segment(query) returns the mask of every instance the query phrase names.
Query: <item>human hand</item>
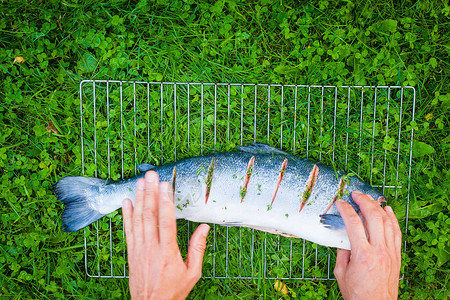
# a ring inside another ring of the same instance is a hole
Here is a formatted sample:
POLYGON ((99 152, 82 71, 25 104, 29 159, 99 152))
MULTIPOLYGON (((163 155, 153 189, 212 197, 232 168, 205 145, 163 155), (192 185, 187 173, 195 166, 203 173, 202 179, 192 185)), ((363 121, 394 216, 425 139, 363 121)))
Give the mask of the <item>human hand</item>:
POLYGON ((136 299, 185 299, 201 276, 202 262, 206 246, 206 237, 210 228, 207 224, 200 225, 191 237, 186 263, 183 260, 176 240, 176 227, 175 210, 171 186, 166 182, 159 183, 159 176, 153 171, 147 171, 144 178, 138 179, 134 209, 130 199, 124 199, 123 204, 123 213, 128 252, 129 272, 129 282, 131 298, 136 299))
POLYGON ((351 245, 351 250, 338 249, 334 273, 344 299, 397 299, 398 294, 399 278, 401 263, 401 232, 398 221, 393 212, 391 207, 387 206, 383 209, 372 197, 355 190, 352 194, 352 199, 358 204, 364 217, 368 235, 367 237, 362 221, 351 205, 342 200, 336 202, 337 207, 344 221, 351 245))

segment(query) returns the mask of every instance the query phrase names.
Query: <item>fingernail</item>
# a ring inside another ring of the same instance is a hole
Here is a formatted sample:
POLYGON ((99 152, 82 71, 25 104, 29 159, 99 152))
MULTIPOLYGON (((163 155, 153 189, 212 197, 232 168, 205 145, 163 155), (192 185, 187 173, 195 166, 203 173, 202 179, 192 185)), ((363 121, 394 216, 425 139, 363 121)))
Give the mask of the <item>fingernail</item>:
POLYGON ((145 174, 145 178, 147 182, 151 183, 155 181, 155 176, 154 172, 148 172, 145 174))
POLYGON ((169 194, 169 185, 168 183, 163 181, 159 186, 159 191, 160 189, 161 193, 164 193, 169 194))
POLYGON ((336 202, 336 204, 341 205, 343 204, 341 203, 345 202, 341 199, 337 199, 336 202))
POLYGON ((202 231, 202 235, 203 237, 207 237, 208 234, 210 230, 210 226, 206 224, 206 227, 205 225, 202 231))
POLYGON ((163 188, 166 193, 170 193, 170 186, 167 182, 167 184, 165 184, 163 188))
POLYGON ((393 213, 393 209, 389 206, 385 206, 385 209, 392 213, 393 213))
POLYGON ((358 195, 363 194, 361 191, 358 190, 356 190, 354 191, 352 192, 358 195))
POLYGON ((144 180, 138 180, 137 183, 137 189, 142 190, 143 190, 145 185, 143 181, 144 180))
POLYGON ((130 208, 130 203, 129 199, 124 199, 122 205, 123 208, 128 209, 130 208))
POLYGON ((161 192, 166 194, 166 200, 170 201, 169 200, 171 199, 170 194, 171 196, 170 185, 167 183, 165 182, 161 184, 161 192))

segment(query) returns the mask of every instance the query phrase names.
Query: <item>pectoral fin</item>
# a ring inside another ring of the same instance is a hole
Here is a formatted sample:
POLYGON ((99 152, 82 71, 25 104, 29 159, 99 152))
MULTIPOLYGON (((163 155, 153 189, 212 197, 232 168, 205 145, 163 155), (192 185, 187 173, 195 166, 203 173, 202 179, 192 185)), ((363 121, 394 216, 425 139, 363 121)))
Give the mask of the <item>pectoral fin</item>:
POLYGON ((327 228, 331 230, 345 230, 345 225, 343 220, 341 216, 340 215, 330 214, 324 214, 326 215, 321 215, 321 219, 320 222, 327 228))

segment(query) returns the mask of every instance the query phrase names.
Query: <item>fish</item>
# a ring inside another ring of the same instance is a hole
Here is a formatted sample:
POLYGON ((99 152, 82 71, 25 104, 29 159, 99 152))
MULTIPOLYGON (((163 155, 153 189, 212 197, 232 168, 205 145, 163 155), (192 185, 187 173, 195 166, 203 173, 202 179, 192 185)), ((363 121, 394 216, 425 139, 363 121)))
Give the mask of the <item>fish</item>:
POLYGON ((304 239, 323 246, 351 249, 344 222, 335 205, 336 199, 342 199, 352 205, 363 221, 364 218, 358 206, 351 197, 351 193, 356 190, 369 195, 380 204, 386 200, 384 195, 356 177, 323 164, 299 157, 263 143, 256 143, 237 147, 238 151, 218 152, 208 155, 188 158, 158 166, 144 163, 137 167, 141 173, 124 181, 109 182, 104 179, 79 176, 68 176, 61 179, 54 185, 54 191, 58 200, 66 205, 62 215, 62 225, 65 231, 74 232, 79 230, 108 214, 121 208, 123 199, 128 198, 134 203, 137 179, 144 177, 146 171, 152 170, 157 172, 161 181, 168 181, 172 186, 177 219, 184 219, 195 222, 247 227, 275 234, 304 239))

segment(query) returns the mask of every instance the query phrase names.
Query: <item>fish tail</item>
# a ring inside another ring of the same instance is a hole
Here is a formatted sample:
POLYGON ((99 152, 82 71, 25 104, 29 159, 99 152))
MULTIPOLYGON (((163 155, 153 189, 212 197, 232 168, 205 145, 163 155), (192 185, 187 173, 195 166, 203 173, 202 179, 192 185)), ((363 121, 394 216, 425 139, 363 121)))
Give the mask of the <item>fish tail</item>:
POLYGON ((85 227, 104 216, 105 214, 100 213, 96 208, 95 203, 95 196, 99 194, 99 188, 105 185, 105 180, 96 178, 76 177, 69 176, 61 179, 53 186, 55 194, 58 200, 65 204, 65 208, 62 217, 62 223, 64 231, 71 232, 77 231, 85 227))

